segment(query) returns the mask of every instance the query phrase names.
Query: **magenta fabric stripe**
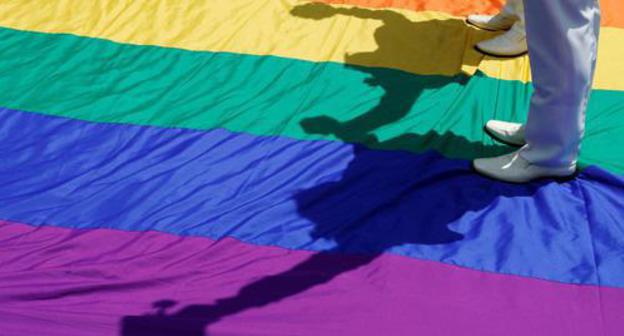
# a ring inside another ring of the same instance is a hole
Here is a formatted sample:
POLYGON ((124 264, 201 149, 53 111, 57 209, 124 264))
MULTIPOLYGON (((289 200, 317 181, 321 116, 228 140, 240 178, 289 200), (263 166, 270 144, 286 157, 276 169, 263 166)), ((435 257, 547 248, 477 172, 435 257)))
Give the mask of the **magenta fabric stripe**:
POLYGON ((573 285, 476 271, 439 263, 385 254, 372 261, 363 256, 329 255, 246 244, 232 239, 217 241, 204 238, 184 237, 155 232, 132 232, 102 229, 80 230, 45 226, 36 228, 23 224, 0 222, 0 329, 4 335, 199 335, 206 331, 208 335, 499 335, 513 336, 540 335, 557 336, 620 335, 624 327, 624 289, 573 285))

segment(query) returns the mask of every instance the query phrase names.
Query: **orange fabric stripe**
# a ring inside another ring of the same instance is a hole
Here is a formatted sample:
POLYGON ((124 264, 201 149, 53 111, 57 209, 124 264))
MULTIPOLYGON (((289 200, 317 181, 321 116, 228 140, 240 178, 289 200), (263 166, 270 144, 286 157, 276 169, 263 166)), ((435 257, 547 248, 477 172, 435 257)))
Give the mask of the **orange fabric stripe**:
POLYGON ((444 12, 452 15, 461 16, 466 16, 475 13, 496 13, 502 6, 505 0, 477 0, 473 1, 463 0, 322 0, 317 1, 332 4, 352 5, 364 7, 381 8, 391 8, 406 9, 416 11, 435 11, 444 12))
POLYGON ((600 2, 602 13, 602 25, 605 26, 624 28, 624 1, 620 0, 600 0, 600 2))
MULTIPOLYGON (((391 8, 404 9, 416 11, 437 11, 446 13, 457 16, 465 16, 475 13, 492 14, 497 12, 504 4, 506 0, 476 0, 472 1, 464 0, 318 0, 316 1, 330 4, 353 5, 362 7, 381 8, 391 8)), ((602 25, 612 27, 624 28, 624 0, 600 0, 602 12, 602 25)))

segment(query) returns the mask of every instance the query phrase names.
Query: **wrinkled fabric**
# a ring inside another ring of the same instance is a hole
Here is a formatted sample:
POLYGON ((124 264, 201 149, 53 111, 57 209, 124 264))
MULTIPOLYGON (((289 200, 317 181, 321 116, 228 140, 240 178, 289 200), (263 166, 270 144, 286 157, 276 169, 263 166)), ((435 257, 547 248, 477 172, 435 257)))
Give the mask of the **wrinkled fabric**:
MULTIPOLYGON (((624 259, 620 259, 624 238, 613 234, 595 236, 590 230, 589 209, 609 210, 613 218, 624 218, 624 208, 598 196, 604 191, 616 194, 624 192, 621 178, 613 177, 614 183, 603 183, 605 171, 594 168, 585 171, 577 180, 566 183, 540 182, 524 185, 508 185, 477 176, 471 170, 468 161, 448 160, 434 153, 416 155, 399 151, 376 151, 348 144, 323 141, 301 141, 277 137, 259 137, 219 130, 208 132, 88 123, 6 110, 1 113, 2 134, 23 133, 23 138, 12 140, 9 136, 0 140, 0 155, 5 158, 0 177, 5 182, 0 188, 0 218, 35 225, 50 225, 73 228, 106 228, 135 231, 158 231, 184 236, 200 236, 215 239, 230 237, 249 243, 300 250, 371 254, 390 253, 453 264, 486 271, 527 276, 567 283, 624 287, 624 259), (614 244, 616 255, 594 249, 597 244, 614 244), (20 151, 23 146, 38 148, 36 152, 20 151), (590 209, 584 198, 591 197, 596 200, 590 209), (596 266, 595 258, 609 262, 596 266)), ((599 223, 611 226, 614 233, 623 228, 621 221, 599 223)))
POLYGON ((0 301, 1 326, 4 335, 209 335, 336 335, 345 332, 361 335, 464 334, 467 329, 479 335, 618 335, 624 326, 622 318, 624 291, 607 287, 573 286, 521 277, 512 277, 386 254, 377 258, 297 251, 247 244, 232 239, 212 240, 204 238, 181 237, 155 232, 132 232, 102 229, 78 230, 49 226, 36 228, 18 223, 0 223, 0 234, 3 251, 0 255, 0 301), (48 316, 55 317, 44 322, 32 323, 48 316))
MULTIPOLYGON (((436 12, 409 5, 428 0, 408 1, 348 0, 346 6, 333 6, 317 1, 310 3, 294 0, 268 1, 244 0, 187 0, 183 2, 168 0, 151 1, 123 0, 112 1, 104 0, 79 1, 75 0, 50 0, 43 2, 16 0, 0 2, 0 26, 25 31, 66 34, 107 40, 125 44, 158 46, 196 51, 205 51, 280 57, 317 62, 335 62, 343 64, 396 69, 420 75, 446 75, 483 73, 492 78, 530 82, 531 76, 528 56, 504 60, 484 56, 472 47, 478 42, 496 36, 497 32, 487 32, 466 24, 463 15, 484 11, 483 6, 493 7, 492 1, 440 0, 446 2, 447 8, 436 12), (407 5, 410 10, 401 9, 401 3, 407 5), (458 14, 448 8, 459 10, 464 14, 458 14)), ((621 42, 624 38, 624 24, 617 26, 605 19, 600 44, 600 52, 594 88, 606 90, 624 90, 624 82, 619 74, 624 66, 624 60, 621 56, 621 42)), ((45 55, 55 43, 48 41, 44 47, 21 53, 37 57, 45 55)), ((612 13, 624 13, 624 10, 609 10, 616 0, 602 0, 605 17, 612 13)), ((64 53, 65 59, 80 58, 82 53, 64 53)), ((126 58, 120 57, 115 66, 127 66, 126 58)), ((22 46, 30 46, 29 41, 21 41, 22 46)), ((0 41, 10 38, 3 35, 0 41)))
MULTIPOLYGON (((495 142, 483 132, 483 123, 492 118, 520 122, 525 121, 532 89, 531 85, 513 81, 502 81, 479 74, 472 76, 422 76, 395 70, 328 63, 316 63, 284 58, 223 53, 204 53, 166 48, 120 44, 71 36, 0 30, 0 44, 6 57, 0 60, 0 71, 6 75, 0 78, 0 106, 91 121, 202 129, 225 128, 232 131, 261 135, 277 135, 303 139, 325 139, 361 143, 373 148, 420 152, 433 149, 450 158, 472 159, 476 157, 500 155, 511 149, 495 142), (303 122, 306 118, 336 119, 346 131, 337 133, 336 123, 305 129, 303 122), (51 76, 47 67, 32 67, 37 61, 46 64, 64 64, 51 76)), ((620 113, 624 102, 624 94, 619 91, 595 90, 589 103, 587 124, 588 130, 580 160, 582 166, 595 164, 616 173, 624 173, 624 151, 612 151, 613 147, 624 147, 624 113, 620 113)))
POLYGON ((623 330, 624 298, 624 152, 612 149, 624 147, 624 94, 621 21, 614 0, 602 0, 604 15, 594 90, 587 111, 587 130, 580 161, 582 170, 575 179, 510 185, 479 177, 470 167, 471 158, 498 155, 515 149, 494 142, 481 128, 491 117, 524 123, 533 91, 527 56, 507 61, 485 57, 473 49, 474 43, 496 35, 466 25, 462 16, 473 13, 496 13, 504 3, 497 0, 326 0, 322 1, 192 0, 50 0, 45 2, 6 0, 0 6, 0 336, 46 335, 195 336, 214 335, 352 335, 619 336, 623 330))

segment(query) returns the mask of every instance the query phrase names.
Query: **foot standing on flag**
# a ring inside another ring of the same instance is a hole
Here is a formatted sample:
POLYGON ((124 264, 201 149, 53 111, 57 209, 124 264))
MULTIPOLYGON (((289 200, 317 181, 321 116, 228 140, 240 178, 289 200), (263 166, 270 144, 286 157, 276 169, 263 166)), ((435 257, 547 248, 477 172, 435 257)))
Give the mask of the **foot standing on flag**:
POLYGON ((526 38, 524 6, 522 0, 508 0, 506 4, 498 15, 471 15, 467 18, 467 22, 479 28, 494 31, 506 31, 506 32, 494 38, 480 42, 474 47, 479 51, 485 54, 497 57, 516 57, 526 54, 528 50, 526 38))
POLYGON ((600 12, 597 0, 525 0, 527 37, 533 81, 534 91, 530 104, 526 125, 489 121, 485 128, 495 137, 506 142, 522 146, 518 151, 498 157, 474 160, 473 165, 477 172, 493 178, 509 182, 521 183, 544 177, 566 177, 574 174, 585 126, 585 114, 591 90, 597 55, 598 38, 600 27, 600 12))

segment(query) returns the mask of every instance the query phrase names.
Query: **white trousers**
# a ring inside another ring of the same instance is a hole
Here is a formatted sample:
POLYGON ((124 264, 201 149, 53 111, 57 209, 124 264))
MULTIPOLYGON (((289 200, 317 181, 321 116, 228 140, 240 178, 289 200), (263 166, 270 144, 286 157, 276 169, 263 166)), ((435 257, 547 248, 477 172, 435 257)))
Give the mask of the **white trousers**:
POLYGON ((597 0, 524 0, 527 36, 534 89, 525 130, 526 145, 521 149, 521 155, 530 162, 537 165, 555 167, 570 166, 576 164, 585 126, 585 114, 595 70, 600 22, 600 12, 597 0))

